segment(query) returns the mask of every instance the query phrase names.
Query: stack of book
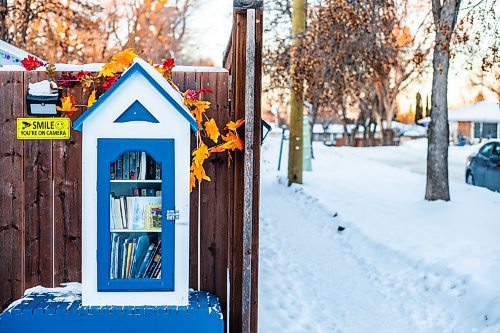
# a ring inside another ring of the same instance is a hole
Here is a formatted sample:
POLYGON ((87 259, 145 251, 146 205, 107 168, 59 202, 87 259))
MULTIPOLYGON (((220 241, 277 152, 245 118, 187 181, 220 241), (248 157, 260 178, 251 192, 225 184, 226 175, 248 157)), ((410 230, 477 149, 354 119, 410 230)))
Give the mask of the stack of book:
POLYGON ((112 180, 161 180, 161 165, 154 160, 151 156, 141 151, 132 151, 122 154, 117 161, 111 163, 110 168, 110 176, 112 180))
POLYGON ((156 230, 161 229, 161 206, 162 196, 131 197, 126 197, 124 196, 117 198, 110 196, 110 226, 112 230, 126 229, 137 230, 156 230))
POLYGON ((141 279, 161 278, 161 239, 159 240, 158 234, 154 235, 147 235, 139 236, 132 234, 113 234, 112 241, 110 275, 112 279, 141 279))

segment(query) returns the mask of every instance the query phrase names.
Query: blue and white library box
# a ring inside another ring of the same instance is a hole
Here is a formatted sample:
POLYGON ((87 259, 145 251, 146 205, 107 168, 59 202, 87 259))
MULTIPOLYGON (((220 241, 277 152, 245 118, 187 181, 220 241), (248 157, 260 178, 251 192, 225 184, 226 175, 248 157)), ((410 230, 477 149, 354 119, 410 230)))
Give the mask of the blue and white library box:
POLYGON ((183 97, 152 67, 142 60, 137 60, 122 76, 94 105, 75 121, 74 128, 83 132, 82 217, 82 306, 103 306, 114 305, 129 306, 188 305, 189 299, 188 279, 189 269, 189 180, 191 131, 198 131, 197 123, 183 103, 183 97))

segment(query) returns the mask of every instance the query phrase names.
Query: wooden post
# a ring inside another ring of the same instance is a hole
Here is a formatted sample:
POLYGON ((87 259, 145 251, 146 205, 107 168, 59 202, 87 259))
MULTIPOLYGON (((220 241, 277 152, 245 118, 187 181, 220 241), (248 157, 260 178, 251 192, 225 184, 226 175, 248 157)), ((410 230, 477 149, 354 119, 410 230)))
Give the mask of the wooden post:
POLYGON ((248 9, 247 14, 246 58, 246 87, 245 110, 245 145, 244 168, 244 184, 243 229, 243 263, 242 318, 242 333, 250 333, 251 321, 251 279, 252 251, 253 189, 253 172, 254 156, 253 152, 254 144, 254 125, 255 91, 255 9, 248 9))
MULTIPOLYGON (((290 104, 291 111, 290 116, 290 131, 289 148, 288 171, 288 181, 289 185, 293 183, 302 184, 303 154, 303 82, 298 80, 294 74, 296 71, 296 61, 294 51, 291 52, 292 62, 291 72, 293 81, 292 86, 298 89, 291 89, 290 104)), ((301 40, 297 36, 303 33, 305 29, 305 24, 306 0, 293 0, 292 21, 292 34, 293 36, 292 45, 298 45, 301 40)))
POLYGON ((231 95, 231 118, 236 119, 245 118, 245 154, 236 152, 233 163, 232 197, 231 202, 233 208, 231 218, 233 222, 229 237, 230 241, 230 256, 229 260, 230 286, 229 328, 230 332, 257 332, 258 324, 258 291, 259 205, 260 164, 261 116, 260 104, 262 68, 262 35, 263 31, 262 18, 262 1, 251 1, 241 0, 234 2, 234 16, 232 38, 225 55, 224 64, 229 69, 232 78, 231 95))

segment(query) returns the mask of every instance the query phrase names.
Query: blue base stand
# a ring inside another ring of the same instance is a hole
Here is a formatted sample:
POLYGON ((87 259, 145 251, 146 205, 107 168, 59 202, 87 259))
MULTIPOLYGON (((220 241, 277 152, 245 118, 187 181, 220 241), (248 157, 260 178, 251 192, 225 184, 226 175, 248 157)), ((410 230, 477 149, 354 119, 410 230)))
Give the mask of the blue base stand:
POLYGON ((60 332, 77 333, 205 333, 224 333, 224 323, 220 306, 217 297, 207 292, 192 292, 189 298, 189 306, 101 306, 82 306, 80 301, 71 301, 59 300, 56 295, 46 293, 40 294, 32 294, 25 296, 11 306, 0 315, 0 333, 56 333, 60 332))

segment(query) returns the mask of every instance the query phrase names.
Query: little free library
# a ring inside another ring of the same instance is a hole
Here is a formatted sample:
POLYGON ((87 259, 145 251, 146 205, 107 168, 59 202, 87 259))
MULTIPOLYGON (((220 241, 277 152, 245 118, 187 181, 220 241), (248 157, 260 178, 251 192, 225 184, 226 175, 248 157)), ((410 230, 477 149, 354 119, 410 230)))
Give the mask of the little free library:
POLYGON ((261 138, 260 102, 262 9, 235 6, 232 36, 224 57, 224 68, 204 67, 176 67, 172 58, 158 65, 146 62, 132 49, 121 51, 105 65, 52 65, 30 56, 19 61, 22 65, 0 67, 0 207, 3 217, 0 227, 0 311, 0 332, 134 332, 145 329, 157 332, 257 332, 258 211, 259 193, 259 165, 261 138))

